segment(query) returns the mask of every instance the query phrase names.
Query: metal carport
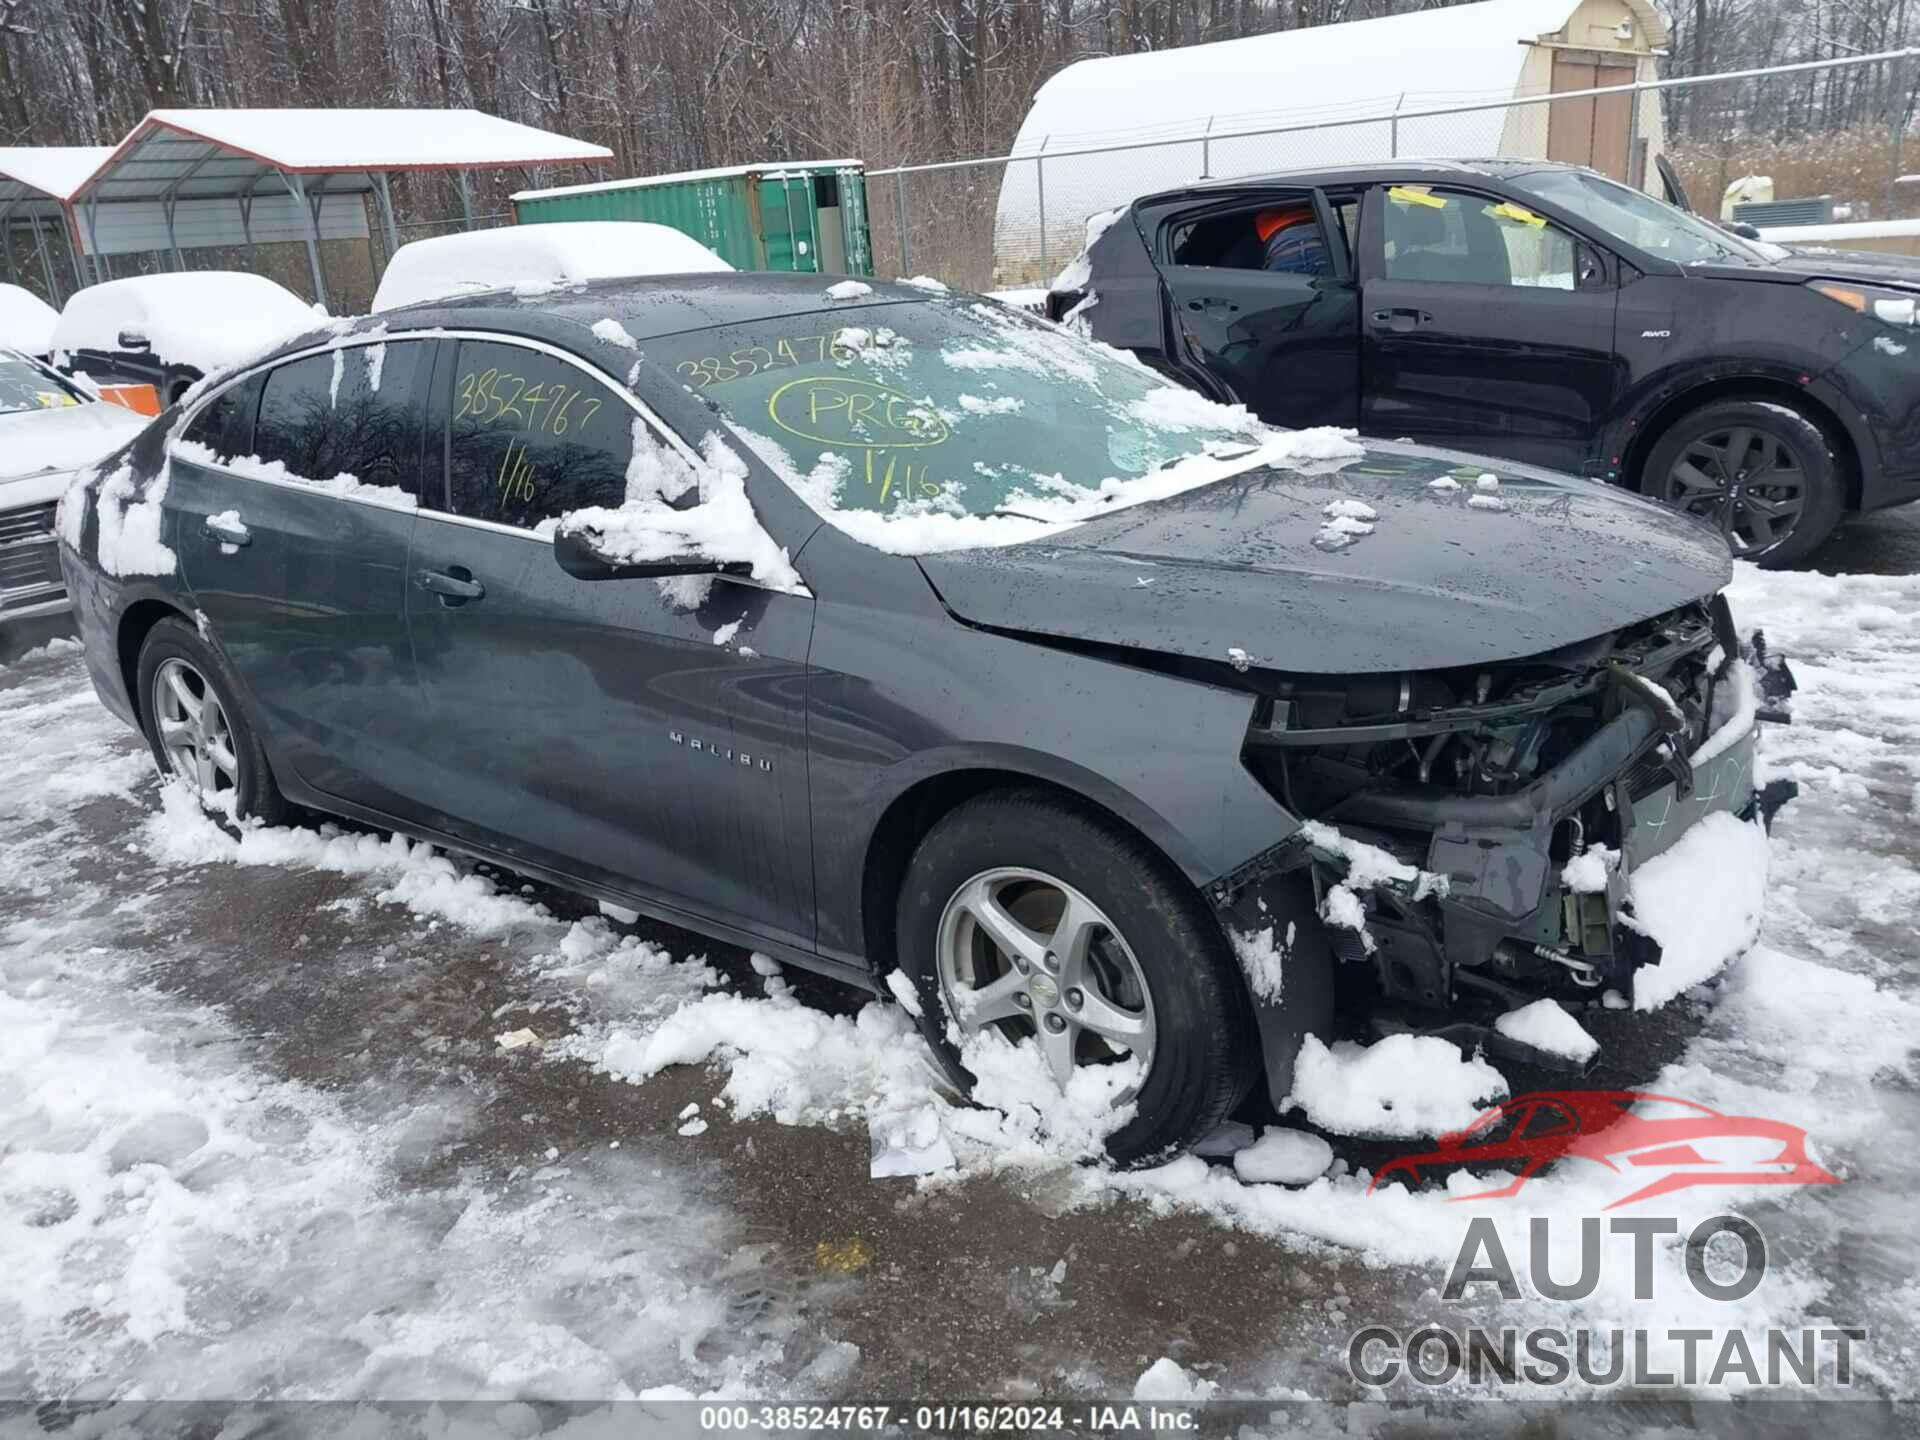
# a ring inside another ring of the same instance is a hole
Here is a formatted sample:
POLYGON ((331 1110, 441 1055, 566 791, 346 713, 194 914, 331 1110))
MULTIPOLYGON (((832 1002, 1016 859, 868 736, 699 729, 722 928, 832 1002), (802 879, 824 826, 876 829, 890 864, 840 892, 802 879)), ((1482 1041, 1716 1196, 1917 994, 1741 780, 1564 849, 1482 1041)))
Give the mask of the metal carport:
POLYGON ((76 187, 67 206, 75 244, 100 280, 108 275, 108 255, 164 250, 184 270, 183 249, 304 240, 317 301, 328 302, 320 240, 369 237, 366 200, 375 200, 390 250, 399 244, 390 188, 392 174, 449 171, 456 175, 469 224, 468 175, 471 171, 587 165, 612 161, 609 149, 467 109, 178 109, 151 111, 76 187))
POLYGON ((49 243, 50 235, 66 242, 75 286, 86 283, 75 235, 69 221, 68 202, 74 190, 113 153, 113 147, 0 147, 0 254, 4 255, 6 279, 18 284, 14 242, 21 233, 29 234, 48 302, 58 307, 63 298, 49 243))

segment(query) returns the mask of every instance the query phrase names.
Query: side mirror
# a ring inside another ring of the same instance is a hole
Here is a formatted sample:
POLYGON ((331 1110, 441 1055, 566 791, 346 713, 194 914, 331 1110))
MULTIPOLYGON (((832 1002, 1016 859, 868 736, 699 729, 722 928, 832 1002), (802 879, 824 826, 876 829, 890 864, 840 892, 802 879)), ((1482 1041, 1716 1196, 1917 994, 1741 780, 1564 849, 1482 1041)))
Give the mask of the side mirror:
POLYGON ((133 330, 120 330, 117 338, 119 348, 124 351, 145 351, 151 348, 147 337, 141 332, 133 330))
POLYGON ((601 533, 587 527, 559 529, 553 540, 555 560, 568 574, 583 580, 646 579, 690 575, 747 574, 751 571, 747 565, 723 563, 699 554, 680 554, 652 560, 629 560, 620 558, 606 551, 601 533))
POLYGON ((1752 224, 1744 222, 1732 222, 1727 227, 1731 233, 1741 238, 1749 240, 1758 240, 1763 239, 1760 230, 1752 224))

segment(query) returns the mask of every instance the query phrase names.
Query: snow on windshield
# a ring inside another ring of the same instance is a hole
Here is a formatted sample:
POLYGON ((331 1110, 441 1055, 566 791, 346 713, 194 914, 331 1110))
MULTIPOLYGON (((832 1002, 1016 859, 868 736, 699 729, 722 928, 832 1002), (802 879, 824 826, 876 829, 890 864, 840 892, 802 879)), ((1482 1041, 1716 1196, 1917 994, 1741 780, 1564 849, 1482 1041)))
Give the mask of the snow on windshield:
POLYGON ((5 415, 71 407, 81 402, 67 382, 24 357, 0 351, 0 415, 5 415))
POLYGON ((1165 381, 1122 352, 1074 337, 997 305, 959 298, 784 317, 668 338, 651 346, 654 358, 723 413, 736 436, 824 518, 866 544, 894 553, 910 554, 1028 541, 1120 507, 1176 494, 1260 464, 1341 463, 1364 453, 1348 432, 1328 427, 1286 433, 1261 423, 1242 406, 1222 405, 1165 381))

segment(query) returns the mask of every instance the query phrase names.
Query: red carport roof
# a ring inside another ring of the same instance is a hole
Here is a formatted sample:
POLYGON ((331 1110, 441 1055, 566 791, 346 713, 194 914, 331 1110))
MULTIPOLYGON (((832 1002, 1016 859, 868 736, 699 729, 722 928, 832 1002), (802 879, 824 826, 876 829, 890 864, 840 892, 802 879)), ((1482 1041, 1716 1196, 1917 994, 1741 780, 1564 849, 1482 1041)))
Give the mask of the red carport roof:
POLYGON ((610 149, 467 109, 177 109, 152 111, 76 185, 72 198, 84 201, 230 197, 251 191, 263 177, 276 171, 330 177, 325 187, 330 193, 371 189, 373 173, 572 165, 611 162, 610 149))

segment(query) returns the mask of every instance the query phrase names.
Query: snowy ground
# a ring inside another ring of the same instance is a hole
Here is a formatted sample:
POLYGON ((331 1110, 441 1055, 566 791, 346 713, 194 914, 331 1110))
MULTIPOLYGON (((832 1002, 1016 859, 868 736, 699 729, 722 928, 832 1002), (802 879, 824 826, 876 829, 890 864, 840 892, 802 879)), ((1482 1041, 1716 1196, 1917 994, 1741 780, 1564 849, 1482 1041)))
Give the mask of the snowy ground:
POLYGON ((1606 1047, 1595 1079, 1803 1125, 1840 1185, 1783 1192, 1685 1193, 1662 1211, 1687 1221, 1731 1207, 1763 1228, 1773 1264, 1760 1290, 1736 1303, 1703 1301, 1682 1279, 1679 1247, 1660 1246, 1652 1301, 1635 1300, 1620 1262, 1584 1302, 1438 1295, 1472 1213, 1492 1215, 1518 1261, 1531 1213, 1554 1216, 1556 1271, 1572 1271, 1577 1223, 1620 1193, 1597 1168, 1569 1163, 1507 1202, 1453 1205, 1444 1191, 1367 1193, 1358 1171, 1407 1147, 1336 1143, 1335 1173, 1302 1189, 1252 1183, 1195 1159, 1127 1177, 1072 1163, 1087 1139, 1073 1106, 1037 1110, 1016 1056, 998 1068, 997 1111, 958 1110, 939 1096, 899 1011, 676 932, 602 919, 581 902, 375 836, 258 831, 237 842, 155 787, 140 744, 96 704, 70 647, 0 669, 0 1381, 6 1398, 629 1398, 658 1392, 825 1398, 1189 1393, 1366 1401, 1343 1363, 1347 1338, 1363 1324, 1861 1325, 1872 1338, 1855 1352, 1865 1395, 1916 1395, 1914 1194, 1920 1183, 1915 916, 1920 898, 1920 577, 1741 574, 1735 612, 1795 660, 1798 725, 1769 733, 1766 760, 1804 787, 1777 827, 1764 943, 1721 984, 1650 1017, 1617 1013, 1588 1026, 1606 1047), (934 1179, 869 1179, 870 1133, 952 1154, 955 1167, 934 1179))

